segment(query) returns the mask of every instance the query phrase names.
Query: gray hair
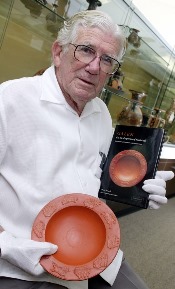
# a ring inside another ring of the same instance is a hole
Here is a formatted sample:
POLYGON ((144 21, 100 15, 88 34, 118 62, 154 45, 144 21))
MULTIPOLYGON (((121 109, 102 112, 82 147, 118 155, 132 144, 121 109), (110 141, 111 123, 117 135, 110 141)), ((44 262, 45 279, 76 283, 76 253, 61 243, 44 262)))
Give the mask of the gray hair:
POLYGON ((125 38, 123 33, 120 28, 116 23, 114 23, 110 16, 105 13, 101 11, 95 10, 85 10, 87 11, 82 11, 76 14, 72 17, 66 21, 64 22, 64 26, 62 27, 58 33, 57 41, 58 41, 61 46, 63 46, 63 48, 64 52, 67 48, 67 45, 70 43, 75 42, 78 35, 78 32, 80 27, 91 27, 98 28, 105 32, 107 32, 115 36, 118 42, 119 46, 119 50, 117 53, 117 57, 119 61, 120 61, 123 56, 125 52, 126 42, 126 38, 125 38))

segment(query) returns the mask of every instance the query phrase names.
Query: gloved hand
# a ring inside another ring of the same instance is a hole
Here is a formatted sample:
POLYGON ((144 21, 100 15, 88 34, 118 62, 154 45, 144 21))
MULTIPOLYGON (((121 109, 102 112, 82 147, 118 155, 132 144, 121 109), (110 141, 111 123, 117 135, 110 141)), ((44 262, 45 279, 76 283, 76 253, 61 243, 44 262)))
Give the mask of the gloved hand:
POLYGON ((167 203, 166 192, 166 181, 170 180, 174 177, 174 173, 171 171, 157 171, 156 174, 155 179, 151 179, 145 180, 143 184, 142 189, 149 193, 149 208, 152 209, 157 209, 161 206, 159 205, 165 204, 167 203))
POLYGON ((45 271, 39 262, 40 258, 44 255, 50 255, 56 252, 58 248, 57 246, 47 242, 41 242, 35 241, 28 239, 16 238, 9 233, 5 231, 3 231, 0 235, 0 240, 1 258, 6 260, 13 264, 14 265, 33 275, 37 276, 41 274, 45 271))

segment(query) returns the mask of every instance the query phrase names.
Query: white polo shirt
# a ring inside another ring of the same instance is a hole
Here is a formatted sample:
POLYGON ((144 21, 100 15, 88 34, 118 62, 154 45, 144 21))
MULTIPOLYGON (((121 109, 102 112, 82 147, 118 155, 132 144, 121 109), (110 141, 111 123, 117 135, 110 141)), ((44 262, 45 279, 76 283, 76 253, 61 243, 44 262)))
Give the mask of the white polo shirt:
MULTIPOLYGON (((112 124, 110 115, 106 106, 102 100, 95 98, 86 105, 80 117, 66 102, 56 79, 54 68, 52 65, 42 76, 31 77, 8 81, 0 85, 0 225, 15 236, 25 238, 31 238, 31 231, 32 225, 37 215, 43 206, 53 199, 59 196, 70 193, 84 193, 97 197, 100 185, 101 170, 99 166, 101 162, 100 152, 107 154, 112 136, 112 124)), ((60 284, 72 289, 87 288, 87 281, 70 282, 61 280, 47 273, 39 277, 31 276, 20 269, 10 264, 4 260, 0 259, 0 275, 12 277, 27 280, 46 281, 60 284)))

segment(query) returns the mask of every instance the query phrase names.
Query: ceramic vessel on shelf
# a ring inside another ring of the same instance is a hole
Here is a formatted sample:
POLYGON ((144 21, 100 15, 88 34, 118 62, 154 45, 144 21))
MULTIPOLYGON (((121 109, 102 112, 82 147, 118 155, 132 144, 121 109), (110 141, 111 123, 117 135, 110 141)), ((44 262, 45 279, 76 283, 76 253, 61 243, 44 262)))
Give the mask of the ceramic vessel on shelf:
POLYGON ((132 97, 130 102, 128 106, 124 107, 120 114, 118 115, 117 119, 117 123, 121 125, 136 126, 141 126, 143 118, 142 110, 141 109, 143 101, 143 100, 146 96, 147 95, 143 92, 139 92, 134 90, 130 90, 131 94, 132 92, 132 97))
POLYGON ((140 48, 141 43, 140 41, 141 39, 138 34, 138 32, 141 32, 137 29, 133 28, 132 27, 130 35, 128 37, 128 42, 134 46, 138 48, 139 46, 140 48))
POLYGON ((165 115, 165 119, 166 125, 171 124, 172 124, 173 121, 175 117, 175 99, 172 99, 171 105, 170 106, 166 112, 165 115))
POLYGON ((20 1, 24 4, 25 8, 29 9, 30 13, 30 14, 33 18, 37 18, 41 15, 42 11, 43 8, 41 4, 40 4, 35 1, 30 1, 22 0, 20 1))
POLYGON ((166 112, 165 111, 155 107, 152 111, 150 117, 149 117, 147 126, 150 127, 155 128, 162 127, 162 129, 165 125, 165 119, 162 118, 161 115, 162 112, 166 112))
POLYGON ((123 86, 123 79, 124 75, 122 71, 118 70, 120 71, 115 72, 112 78, 111 83, 111 87, 116 89, 118 90, 122 90, 123 86))
POLYGON ((102 5, 101 1, 95 0, 86 0, 89 4, 87 11, 88 10, 96 10, 98 6, 102 6, 102 5))
POLYGON ((136 41, 133 45, 133 46, 137 48, 139 48, 141 45, 141 37, 138 37, 137 43, 136 41))

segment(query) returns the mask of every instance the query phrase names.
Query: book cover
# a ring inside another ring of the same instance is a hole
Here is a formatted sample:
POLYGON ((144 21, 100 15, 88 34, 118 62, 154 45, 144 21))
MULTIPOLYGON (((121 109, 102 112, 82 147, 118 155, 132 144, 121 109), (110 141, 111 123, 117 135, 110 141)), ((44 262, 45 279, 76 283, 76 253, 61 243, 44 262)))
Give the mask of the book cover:
POLYGON ((101 186, 99 192, 99 197, 101 198, 131 205, 146 209, 148 206, 148 193, 143 190, 142 188, 144 180, 154 178, 157 170, 164 139, 164 129, 160 128, 154 128, 130 126, 118 125, 115 128, 113 137, 108 154, 103 166, 103 170, 101 178, 101 186))

